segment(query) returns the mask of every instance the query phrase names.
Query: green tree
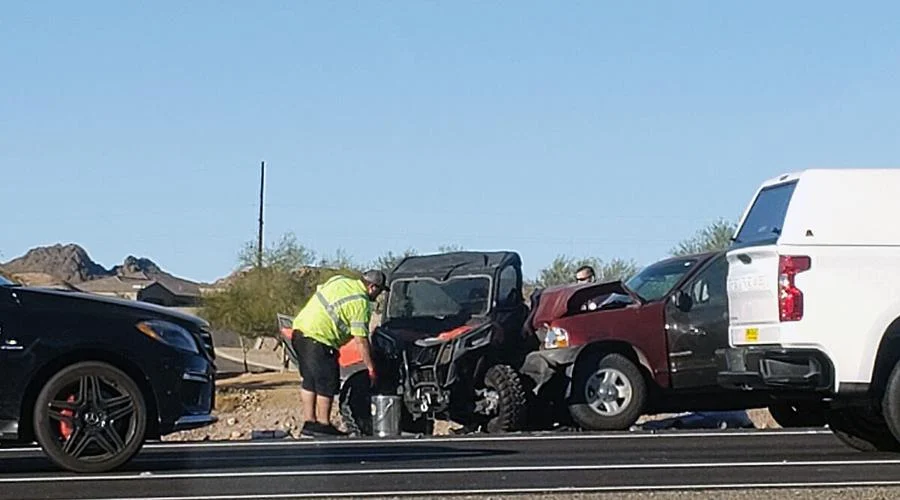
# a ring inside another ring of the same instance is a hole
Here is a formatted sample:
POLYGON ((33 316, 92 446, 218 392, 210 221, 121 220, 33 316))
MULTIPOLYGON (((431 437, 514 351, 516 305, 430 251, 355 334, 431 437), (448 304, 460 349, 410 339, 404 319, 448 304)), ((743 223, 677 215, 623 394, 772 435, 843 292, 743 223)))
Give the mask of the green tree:
POLYGON ((339 248, 333 257, 323 257, 319 259, 318 266, 324 268, 328 268, 343 271, 361 271, 361 266, 344 250, 339 248))
POLYGON ((731 239, 736 229, 736 223, 720 218, 697 232, 691 237, 682 241, 669 252, 674 256, 680 256, 719 250, 723 250, 729 247, 731 243, 731 239))
POLYGON ((374 269, 379 269, 387 274, 404 258, 411 256, 417 255, 417 250, 410 248, 400 254, 396 254, 391 251, 389 251, 383 255, 378 257, 372 262, 371 267, 374 269))
POLYGON ((535 284, 540 287, 554 286, 573 282, 575 273, 580 266, 589 265, 594 269, 598 282, 604 282, 625 279, 635 274, 638 270, 638 265, 632 260, 616 259, 606 262, 596 257, 578 258, 572 258, 561 254, 555 258, 547 268, 540 270, 535 284))
MULTIPOLYGON (((274 244, 263 249, 262 262, 263 267, 277 268, 286 271, 291 271, 312 265, 316 257, 315 252, 302 245, 297 239, 295 233, 286 233, 274 244)), ((247 241, 238 254, 238 261, 241 268, 256 267, 258 258, 258 244, 253 241, 247 241)))

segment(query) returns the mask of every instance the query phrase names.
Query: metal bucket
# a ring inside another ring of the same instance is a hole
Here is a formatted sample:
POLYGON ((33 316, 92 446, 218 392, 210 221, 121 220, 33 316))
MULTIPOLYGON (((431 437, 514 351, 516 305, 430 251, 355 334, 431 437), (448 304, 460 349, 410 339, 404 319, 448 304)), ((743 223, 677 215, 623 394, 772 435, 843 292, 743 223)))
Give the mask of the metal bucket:
POLYGON ((400 396, 388 395, 375 395, 371 397, 371 412, 373 427, 373 434, 379 437, 400 436, 400 429, 401 407, 402 401, 400 396))

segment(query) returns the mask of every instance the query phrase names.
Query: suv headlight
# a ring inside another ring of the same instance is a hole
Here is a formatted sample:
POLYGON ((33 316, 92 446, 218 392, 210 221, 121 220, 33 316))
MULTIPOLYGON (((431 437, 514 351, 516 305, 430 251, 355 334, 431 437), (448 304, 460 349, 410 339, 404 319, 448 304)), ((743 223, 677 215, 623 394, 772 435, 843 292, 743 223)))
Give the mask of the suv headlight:
POLYGON ((542 345, 544 349, 565 348, 569 346, 569 335, 566 330, 558 327, 544 327, 537 331, 539 336, 543 338, 542 345))
POLYGON ((177 349, 196 354, 199 354, 199 348, 195 339, 185 328, 173 323, 161 320, 150 320, 141 322, 136 325, 137 329, 152 339, 163 343, 177 349))

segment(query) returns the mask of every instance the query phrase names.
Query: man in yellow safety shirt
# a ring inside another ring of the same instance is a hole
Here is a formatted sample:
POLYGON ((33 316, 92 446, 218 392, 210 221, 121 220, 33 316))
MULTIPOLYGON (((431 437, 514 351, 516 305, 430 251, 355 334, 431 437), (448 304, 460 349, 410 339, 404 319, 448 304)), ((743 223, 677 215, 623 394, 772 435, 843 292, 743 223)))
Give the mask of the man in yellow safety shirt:
POLYGON ((342 435, 330 422, 330 417, 333 398, 339 389, 340 379, 338 359, 339 349, 353 339, 369 372, 370 378, 374 381, 375 373, 369 346, 369 326, 371 315, 371 303, 386 289, 386 277, 382 271, 370 270, 363 274, 360 280, 337 275, 321 285, 293 321, 292 345, 297 353, 301 378, 301 397, 304 422, 302 433, 306 435, 324 434, 329 435, 342 435))

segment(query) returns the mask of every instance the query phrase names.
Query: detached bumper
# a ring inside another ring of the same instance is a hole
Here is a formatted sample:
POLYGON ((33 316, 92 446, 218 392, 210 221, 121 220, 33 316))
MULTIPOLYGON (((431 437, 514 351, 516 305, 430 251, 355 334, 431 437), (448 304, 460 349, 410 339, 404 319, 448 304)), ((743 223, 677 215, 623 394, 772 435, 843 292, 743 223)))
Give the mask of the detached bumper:
POLYGON ((826 354, 816 349, 788 348, 777 346, 766 347, 739 347, 716 350, 719 369, 717 380, 720 386, 731 389, 772 390, 826 392, 833 390, 834 384, 834 373, 833 364, 826 354))
POLYGON ((528 354, 520 370, 522 374, 528 376, 534 383, 534 393, 538 394, 544 386, 560 376, 570 379, 572 374, 572 367, 583 347, 575 347, 534 351, 528 354))

